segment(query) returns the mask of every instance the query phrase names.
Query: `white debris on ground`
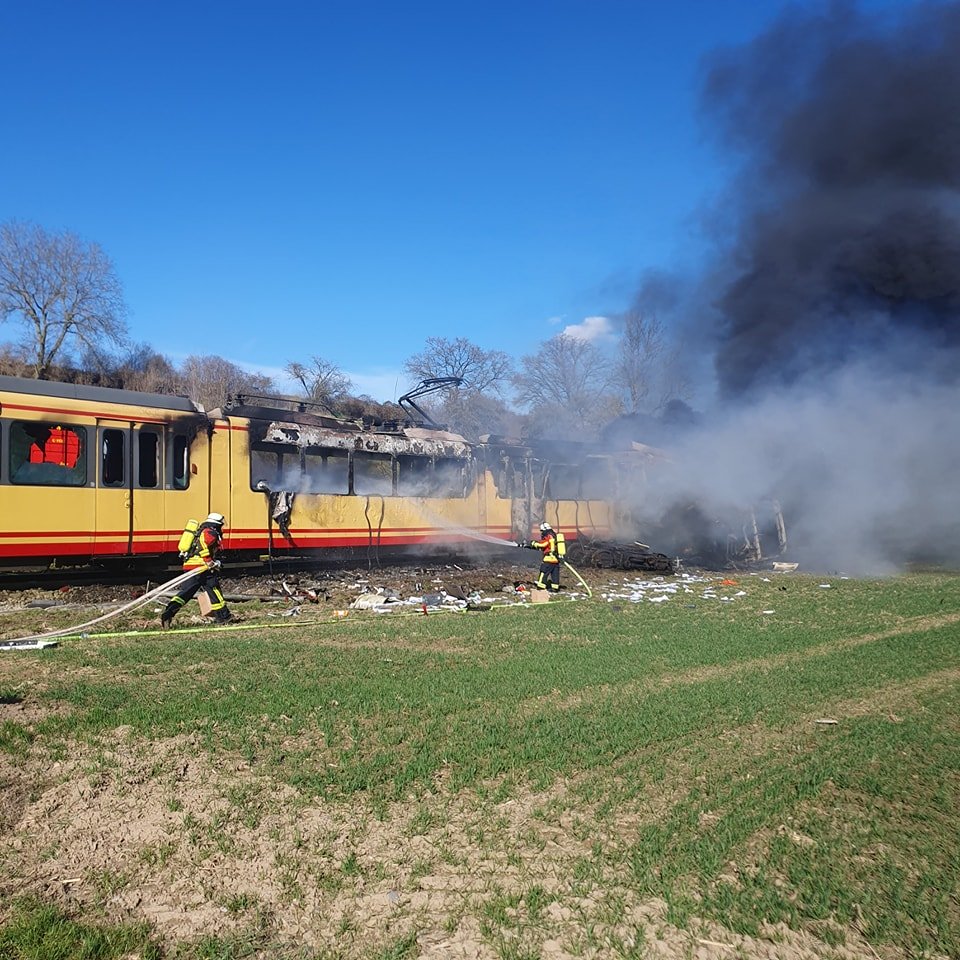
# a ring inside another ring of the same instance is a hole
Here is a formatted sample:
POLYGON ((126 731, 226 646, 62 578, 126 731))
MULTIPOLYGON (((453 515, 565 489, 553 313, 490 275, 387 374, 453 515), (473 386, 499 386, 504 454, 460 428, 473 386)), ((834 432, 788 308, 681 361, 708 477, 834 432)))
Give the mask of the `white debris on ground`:
POLYGON ((619 601, 661 603, 666 602, 675 597, 690 599, 712 600, 719 602, 732 602, 748 594, 745 590, 735 589, 739 584, 733 580, 682 573, 668 580, 661 576, 650 579, 624 578, 621 584, 611 584, 608 590, 601 593, 602 599, 609 601, 619 601))
POLYGON ((466 610, 487 609, 495 603, 502 605, 524 603, 523 591, 513 590, 511 600, 504 597, 488 597, 477 591, 458 596, 449 593, 443 588, 405 597, 387 588, 379 587, 374 591, 364 590, 350 605, 351 609, 371 611, 380 614, 412 609, 425 613, 466 610))

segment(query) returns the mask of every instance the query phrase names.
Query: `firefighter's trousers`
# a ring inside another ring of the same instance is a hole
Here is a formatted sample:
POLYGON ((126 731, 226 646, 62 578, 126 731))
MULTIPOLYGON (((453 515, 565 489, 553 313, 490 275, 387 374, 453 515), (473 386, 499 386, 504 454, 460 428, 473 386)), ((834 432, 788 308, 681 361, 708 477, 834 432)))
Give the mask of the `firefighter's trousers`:
POLYGON ((545 560, 541 563, 538 578, 534 586, 540 589, 548 589, 554 591, 559 591, 560 587, 560 562, 549 562, 545 560))

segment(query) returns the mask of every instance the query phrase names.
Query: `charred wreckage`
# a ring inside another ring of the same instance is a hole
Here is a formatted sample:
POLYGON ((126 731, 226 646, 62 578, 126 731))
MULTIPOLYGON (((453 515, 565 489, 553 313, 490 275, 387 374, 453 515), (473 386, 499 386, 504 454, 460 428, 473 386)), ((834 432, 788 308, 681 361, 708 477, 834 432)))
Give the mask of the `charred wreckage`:
MULTIPOLYGON (((301 546, 292 520, 299 497, 322 494, 401 498, 432 504, 439 514, 445 505, 454 507, 437 526, 473 527, 500 535, 506 545, 517 534, 523 536, 546 515, 570 533, 570 557, 579 565, 669 573, 686 564, 717 569, 754 567, 784 555, 788 538, 780 504, 773 499, 714 517, 697 503, 647 498, 648 480, 670 460, 666 452, 635 441, 615 450, 608 444, 550 440, 536 441, 485 434, 473 443, 434 420, 416 401, 424 395, 457 383, 456 377, 427 380, 397 401, 408 417, 394 420, 342 419, 317 403, 241 395, 229 399, 221 414, 248 418, 251 468, 252 488, 267 496, 268 526, 275 524, 289 549, 301 546), (487 486, 498 504, 509 500, 509 523, 497 523, 487 506, 487 486), (456 508, 465 501, 479 505, 476 514, 456 508)), ((374 525, 366 508, 364 518, 372 532, 374 525)), ((377 544, 383 543, 382 530, 377 529, 377 544)))

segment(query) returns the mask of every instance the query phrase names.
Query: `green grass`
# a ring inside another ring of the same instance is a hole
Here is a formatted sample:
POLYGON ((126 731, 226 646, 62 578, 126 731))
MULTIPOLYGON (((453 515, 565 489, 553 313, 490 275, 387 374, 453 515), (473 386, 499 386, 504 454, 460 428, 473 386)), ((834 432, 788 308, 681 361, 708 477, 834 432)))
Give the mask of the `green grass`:
MULTIPOLYGON (((605 927, 584 921, 580 945, 640 957, 645 931, 626 937, 624 897, 666 901, 669 920, 680 927, 705 919, 753 937, 773 922, 812 932, 829 946, 855 936, 917 956, 960 955, 960 846, 954 820, 960 804, 960 621, 960 576, 925 573, 880 581, 739 577, 747 596, 728 604, 683 594, 662 605, 592 602, 429 617, 360 617, 251 631, 65 640, 56 651, 16 654, 0 676, 7 703, 46 702, 61 709, 30 725, 0 722, 0 751, 22 757, 40 750, 63 754, 75 743, 94 744, 120 726, 138 743, 190 734, 207 751, 241 756, 256 773, 293 787, 307 803, 362 801, 375 811, 397 802, 411 804, 403 836, 427 839, 443 827, 433 797, 438 776, 452 794, 471 794, 482 807, 566 783, 561 795, 546 795, 534 818, 544 827, 564 821, 588 850, 569 864, 569 890, 608 901, 605 927)), ((536 956, 551 924, 549 907, 563 898, 533 875, 523 888, 492 891, 475 909, 484 936, 498 956, 536 956)), ((228 850, 230 817, 254 830, 264 816, 255 790, 238 783, 221 823, 189 822, 194 840, 218 830, 228 850)), ((370 877, 352 851, 324 881, 331 895, 370 877)), ((416 935, 405 932, 371 943, 369 956, 416 956, 416 935)), ((243 956, 243 940, 210 940, 183 947, 185 957, 243 956)), ((493 818, 476 824, 472 842, 494 848, 507 844, 493 818)), ((27 943, 19 913, 7 921, 0 944, 27 943)), ((162 866, 167 848, 142 850, 141 861, 162 866)), ((5 948, 0 957, 60 956, 5 948)), ((417 861, 414 877, 427 873, 430 861, 417 861)), ((242 898, 227 902, 234 914, 247 904, 242 898)))
POLYGON ((0 929, 0 959, 5 960, 112 960, 136 955, 144 960, 158 960, 161 956, 160 948, 150 937, 147 925, 105 925, 85 923, 70 917, 65 911, 30 898, 23 898, 16 903, 7 921, 0 929))

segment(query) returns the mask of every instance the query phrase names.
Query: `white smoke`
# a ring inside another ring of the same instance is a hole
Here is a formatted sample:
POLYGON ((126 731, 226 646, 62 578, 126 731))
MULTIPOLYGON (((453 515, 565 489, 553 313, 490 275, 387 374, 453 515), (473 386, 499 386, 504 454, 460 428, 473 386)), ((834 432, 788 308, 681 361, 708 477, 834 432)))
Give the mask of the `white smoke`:
POLYGON ((854 575, 891 573, 912 562, 960 562, 960 465, 960 386, 907 379, 858 365, 833 374, 829 380, 810 380, 718 412, 707 424, 685 433, 671 449, 672 465, 649 476, 664 502, 698 501, 706 514, 729 512, 730 504, 757 504, 770 497, 782 503, 789 537, 788 556, 812 569, 843 571, 854 575))

